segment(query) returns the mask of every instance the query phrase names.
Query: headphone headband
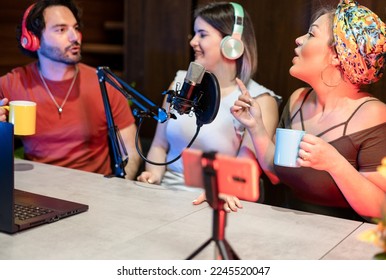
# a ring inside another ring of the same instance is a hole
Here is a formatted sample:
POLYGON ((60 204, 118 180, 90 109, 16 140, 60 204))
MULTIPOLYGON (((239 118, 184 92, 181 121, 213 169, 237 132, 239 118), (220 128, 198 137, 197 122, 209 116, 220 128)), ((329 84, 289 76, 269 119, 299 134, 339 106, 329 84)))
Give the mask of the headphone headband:
POLYGON ((240 38, 241 37, 243 30, 244 11, 243 7, 239 4, 238 3, 230 2, 234 9, 235 19, 235 21, 232 34, 240 34, 240 38))
POLYGON ((220 44, 221 48, 222 54, 228 59, 234 60, 239 58, 243 54, 244 50, 244 45, 242 39, 241 41, 243 30, 244 12, 243 8, 240 4, 229 2, 232 6, 234 10, 234 14, 235 18, 234 23, 232 34, 224 37, 220 44))
POLYGON ((22 32, 20 40, 20 43, 24 49, 28 50, 33 52, 39 49, 40 45, 40 42, 38 38, 31 32, 27 29, 27 24, 26 22, 29 15, 30 11, 34 8, 35 4, 31 4, 26 10, 23 16, 22 25, 22 32))

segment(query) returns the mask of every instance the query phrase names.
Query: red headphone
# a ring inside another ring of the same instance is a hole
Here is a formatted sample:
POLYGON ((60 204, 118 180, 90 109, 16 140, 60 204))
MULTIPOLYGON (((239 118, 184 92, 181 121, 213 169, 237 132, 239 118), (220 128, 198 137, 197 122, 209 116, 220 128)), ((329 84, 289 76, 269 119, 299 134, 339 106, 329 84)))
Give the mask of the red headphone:
POLYGON ((21 46, 25 49, 33 52, 38 50, 40 46, 40 42, 38 37, 28 30, 26 26, 26 21, 29 14, 31 10, 35 5, 36 4, 32 4, 32 5, 28 7, 24 14, 22 22, 22 32, 20 40, 21 46))

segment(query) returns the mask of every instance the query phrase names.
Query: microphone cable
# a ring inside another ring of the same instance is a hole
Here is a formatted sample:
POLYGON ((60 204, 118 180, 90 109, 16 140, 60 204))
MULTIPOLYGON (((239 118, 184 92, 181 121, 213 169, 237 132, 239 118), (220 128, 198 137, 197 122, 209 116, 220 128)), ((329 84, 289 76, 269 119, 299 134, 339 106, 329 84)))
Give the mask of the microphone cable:
MULTIPOLYGON (((137 130, 135 138, 135 145, 138 153, 142 159, 148 163, 159 166, 166 165, 173 163, 181 158, 182 154, 182 153, 175 158, 167 162, 162 163, 156 162, 154 162, 148 159, 143 155, 139 146, 139 132, 141 128, 143 122, 143 118, 140 118, 139 121, 137 130)), ((193 137, 189 143, 186 148, 190 148, 193 143, 197 137, 199 133, 200 129, 202 125, 197 125, 196 131, 193 137)))

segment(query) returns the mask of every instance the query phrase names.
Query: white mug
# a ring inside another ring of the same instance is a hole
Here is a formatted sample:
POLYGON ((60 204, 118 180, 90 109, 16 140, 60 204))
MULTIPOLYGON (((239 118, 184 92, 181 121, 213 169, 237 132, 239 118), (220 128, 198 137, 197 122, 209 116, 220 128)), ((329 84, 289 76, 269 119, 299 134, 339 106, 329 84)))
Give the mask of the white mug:
POLYGON ((302 139, 305 133, 305 131, 289 129, 277 128, 276 131, 276 142, 274 160, 274 164, 277 165, 289 167, 299 167, 297 161, 299 150, 299 146, 302 139))

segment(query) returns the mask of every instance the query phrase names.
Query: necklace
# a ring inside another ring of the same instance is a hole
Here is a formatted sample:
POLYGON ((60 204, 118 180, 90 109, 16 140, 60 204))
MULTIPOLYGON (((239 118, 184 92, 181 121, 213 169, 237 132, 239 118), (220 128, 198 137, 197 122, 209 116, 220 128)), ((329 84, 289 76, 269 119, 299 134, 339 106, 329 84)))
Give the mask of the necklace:
POLYGON ((53 95, 48 87, 39 67, 38 71, 40 77, 47 92, 52 100, 56 106, 58 110, 59 116, 63 112, 63 108, 71 92, 74 85, 79 71, 77 66, 75 66, 75 73, 72 82, 66 95, 60 107, 58 103, 57 103, 53 95))

